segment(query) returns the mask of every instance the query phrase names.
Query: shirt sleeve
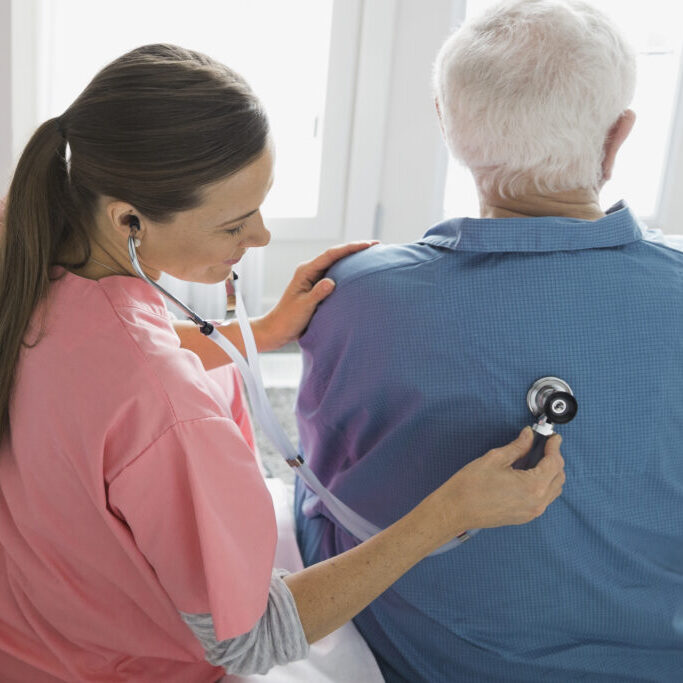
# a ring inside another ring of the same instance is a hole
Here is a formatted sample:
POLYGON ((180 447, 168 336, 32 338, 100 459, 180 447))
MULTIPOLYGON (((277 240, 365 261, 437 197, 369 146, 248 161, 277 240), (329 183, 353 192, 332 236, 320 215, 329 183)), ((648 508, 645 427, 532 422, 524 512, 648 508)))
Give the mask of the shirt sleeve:
POLYGON ((151 566, 178 611, 191 614, 208 613, 212 615, 217 639, 222 640, 249 632, 263 614, 267 605, 276 539, 275 518, 271 500, 253 455, 234 421, 224 417, 210 417, 174 424, 110 482, 108 493, 110 508, 129 526, 137 546, 151 566))
POLYGON ((218 641, 215 634, 213 622, 210 614, 180 614, 205 649, 206 660, 214 666, 222 666, 227 673, 244 675, 264 674, 275 665, 284 664, 306 657, 310 649, 300 620, 294 599, 282 577, 288 574, 287 570, 275 569, 272 574, 267 610, 250 632, 229 640, 218 641))

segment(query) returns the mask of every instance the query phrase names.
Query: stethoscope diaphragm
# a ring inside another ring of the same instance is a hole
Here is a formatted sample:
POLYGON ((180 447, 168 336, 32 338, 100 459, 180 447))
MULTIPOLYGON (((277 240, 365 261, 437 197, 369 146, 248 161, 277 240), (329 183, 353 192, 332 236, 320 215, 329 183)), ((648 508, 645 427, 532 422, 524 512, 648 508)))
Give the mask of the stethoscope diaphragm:
POLYGON ((554 433, 553 424, 565 424, 569 422, 576 416, 578 409, 578 404, 571 388, 568 383, 558 377, 548 376, 536 380, 527 393, 527 404, 534 417, 538 418, 537 422, 531 427, 534 432, 534 440, 530 451, 522 458, 515 463, 514 467, 518 469, 530 469, 536 466, 543 456, 546 442, 554 433))

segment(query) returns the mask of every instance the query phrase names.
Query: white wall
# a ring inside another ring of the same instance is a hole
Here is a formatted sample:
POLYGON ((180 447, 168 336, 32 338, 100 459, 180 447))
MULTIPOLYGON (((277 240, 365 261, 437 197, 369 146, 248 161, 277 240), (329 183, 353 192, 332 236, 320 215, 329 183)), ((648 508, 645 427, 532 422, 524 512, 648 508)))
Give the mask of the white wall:
POLYGON ((683 235, 683 54, 679 78, 678 100, 674 117, 672 138, 668 156, 666 173, 661 191, 659 213, 656 226, 668 233, 683 235))
POLYGON ((380 199, 381 218, 377 237, 386 242, 407 242, 419 238, 429 226, 441 219, 443 214, 443 192, 447 163, 447 152, 442 139, 434 104, 431 83, 432 65, 439 47, 451 31, 459 17, 453 13, 453 3, 449 0, 431 0, 429 12, 425 12, 423 3, 402 0, 399 4, 385 153, 380 199))
POLYGON ((11 92, 12 81, 11 76, 11 5, 10 0, 0 0, 0 145, 0 194, 4 197, 4 189, 9 185, 12 161, 12 125, 11 92))

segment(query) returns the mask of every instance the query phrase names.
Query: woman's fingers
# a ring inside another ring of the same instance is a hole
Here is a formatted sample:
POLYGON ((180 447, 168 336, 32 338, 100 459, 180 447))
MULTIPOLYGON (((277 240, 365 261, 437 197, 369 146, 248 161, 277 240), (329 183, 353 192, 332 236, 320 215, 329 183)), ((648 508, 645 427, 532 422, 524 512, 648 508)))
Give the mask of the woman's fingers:
POLYGON ((335 287, 335 282, 329 278, 324 278, 315 284, 310 293, 310 304, 314 307, 331 294, 335 287))
POLYGON ((533 441, 533 433, 530 427, 525 427, 515 440, 500 448, 495 449, 492 452, 495 456, 504 465, 510 465, 526 454, 531 448, 533 441))
POLYGON ((552 480, 549 487, 549 491, 551 496, 550 502, 559 496, 562 492, 564 484, 566 480, 566 476, 563 468, 552 480))
POLYGON ((537 467, 527 471, 514 469, 513 463, 528 452, 533 443, 533 432, 526 427, 514 441, 500 448, 494 449, 481 458, 472 462, 455 475, 453 483, 458 483, 460 501, 465 503, 464 510, 476 523, 472 528, 476 528, 526 523, 539 516, 561 492, 564 481, 563 460, 559 450, 561 439, 557 434, 546 443, 545 456, 537 467))
POLYGON ((537 500, 539 507, 538 517, 561 494, 565 480, 564 461, 559 450, 562 439, 560 435, 555 435, 547 441, 545 448, 545 455, 537 466, 525 473, 532 475, 535 479, 532 496, 537 500))
MULTIPOLYGON (((355 242, 328 249, 313 260, 302 264, 297 268, 288 286, 276 306, 251 327, 257 325, 260 336, 259 349, 278 349, 285 344, 298 338, 305 330, 318 304, 334 290, 335 285, 334 281, 323 276, 327 269, 339 259, 377 244, 375 240, 355 242)), ((231 287, 228 281, 226 288, 231 287)))
POLYGON ((553 479, 550 486, 550 493, 551 497, 550 502, 558 497, 562 492, 565 481, 565 476, 563 471, 553 479))
POLYGON ((328 269, 337 261, 345 257, 380 243, 376 240, 366 240, 364 241, 357 241, 333 247, 327 250, 312 260, 299 266, 310 281, 317 281, 324 273, 328 269))
POLYGON ((561 471, 564 465, 564 461, 560 452, 560 446, 562 442, 562 438, 559 434, 555 434, 546 442, 544 456, 532 471, 536 472, 540 475, 552 479, 557 473, 561 471))
POLYGON ((555 434, 545 444, 544 456, 536 467, 524 472, 532 478, 532 495, 542 507, 541 514, 548 505, 560 495, 565 480, 564 461, 560 452, 560 446, 562 442, 562 436, 555 434))

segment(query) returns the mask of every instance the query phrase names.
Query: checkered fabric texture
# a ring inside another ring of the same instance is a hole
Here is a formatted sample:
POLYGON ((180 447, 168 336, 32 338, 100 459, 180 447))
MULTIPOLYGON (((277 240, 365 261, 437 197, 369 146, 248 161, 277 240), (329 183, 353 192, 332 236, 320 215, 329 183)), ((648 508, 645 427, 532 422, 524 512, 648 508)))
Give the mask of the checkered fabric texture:
MULTIPOLYGON (((515 437, 523 426, 533 422, 525 401, 528 388, 540 376, 555 375, 570 383, 580 407, 575 421, 561 427, 567 479, 563 495, 542 517, 527 525, 483 531, 462 547, 423 561, 356 618, 356 624, 375 652, 388 682, 515 681, 683 681, 683 253, 647 240, 627 207, 620 205, 594 223, 567 218, 453 219, 434 227, 416 244, 378 246, 343 261, 329 273, 337 282, 336 292, 322 304, 302 341, 304 372, 298 403, 299 428, 305 459, 338 497, 379 526, 389 525, 468 462, 515 437)), ((327 519, 322 506, 297 484, 298 536, 306 563, 313 563, 352 547, 356 542, 327 519)))

